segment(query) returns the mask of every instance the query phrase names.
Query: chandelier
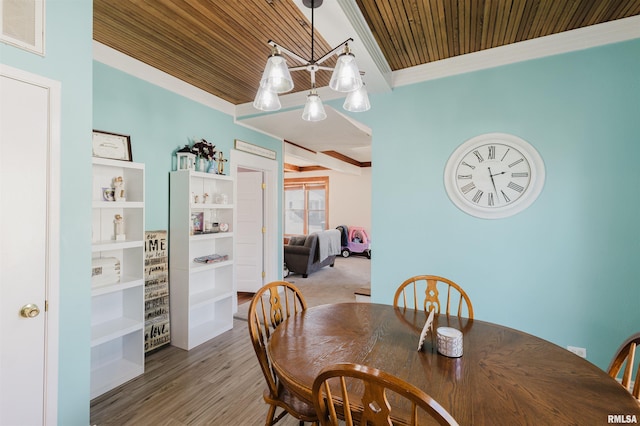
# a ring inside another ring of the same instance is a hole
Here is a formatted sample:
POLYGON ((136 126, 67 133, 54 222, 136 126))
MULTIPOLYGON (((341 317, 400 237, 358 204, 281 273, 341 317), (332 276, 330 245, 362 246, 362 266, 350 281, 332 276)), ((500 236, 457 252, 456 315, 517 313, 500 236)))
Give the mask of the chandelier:
POLYGON ((314 9, 322 5, 323 0, 303 0, 303 4, 311 9, 311 59, 307 60, 269 39, 268 43, 272 49, 263 73, 253 106, 261 111, 274 111, 279 110, 281 106, 278 94, 289 92, 295 87, 289 71, 307 70, 310 74, 311 89, 308 95, 302 116, 305 121, 320 121, 327 117, 320 97, 317 93, 315 73, 320 70, 333 71, 328 87, 338 92, 348 93, 342 108, 348 111, 359 112, 370 109, 368 95, 355 60, 355 56, 350 51, 349 44, 353 39, 349 38, 318 59, 314 57, 315 38, 314 27, 314 9), (337 59, 335 69, 321 64, 342 49, 337 59), (304 64, 304 65, 288 68, 286 60, 282 53, 304 64))

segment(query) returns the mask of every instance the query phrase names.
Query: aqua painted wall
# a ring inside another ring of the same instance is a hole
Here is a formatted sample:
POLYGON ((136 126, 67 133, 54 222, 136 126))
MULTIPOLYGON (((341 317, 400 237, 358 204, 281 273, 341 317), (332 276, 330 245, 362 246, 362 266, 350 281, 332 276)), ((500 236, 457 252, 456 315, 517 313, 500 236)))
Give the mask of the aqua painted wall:
POLYGON ((640 258, 639 186, 640 182, 640 40, 636 40, 397 88, 389 95, 372 96, 373 109, 356 117, 373 128, 372 224, 376 254, 372 262, 372 301, 391 304, 396 287, 408 276, 426 273, 445 276, 461 284, 471 296, 476 318, 515 327, 559 344, 586 347, 589 360, 606 369, 614 351, 624 338, 640 329, 640 288, 637 269, 640 258), (522 213, 500 220, 485 220, 472 217, 455 208, 446 195, 443 180, 444 167, 453 150, 467 139, 488 132, 506 132, 519 136, 535 146, 545 161, 546 184, 538 200, 522 213))
MULTIPOLYGON (((277 159, 282 159, 282 142, 235 124, 233 117, 122 72, 99 62, 94 62, 93 75, 93 121, 95 129, 130 135, 131 139, 133 160, 145 164, 146 182, 146 212, 145 225, 148 230, 168 230, 169 194, 169 173, 175 166, 175 151, 193 140, 203 138, 215 145, 217 150, 221 150, 228 160, 235 138, 276 151, 277 159)), ((230 165, 226 162, 225 173, 229 175, 230 165)), ((280 175, 278 181, 282 183, 282 168, 280 164, 280 175)))
MULTIPOLYGON (((373 129, 373 232, 376 256, 372 259, 373 301, 390 304, 395 288, 406 276, 426 272, 448 276, 464 286, 472 298, 477 318, 516 327, 560 344, 587 347, 589 360, 604 368, 621 339, 638 330, 640 314, 635 307, 640 296, 636 267, 640 258, 640 223, 637 219, 640 146, 640 40, 628 42, 397 88, 391 94, 372 96, 372 111, 355 116, 373 129), (537 147, 546 163, 547 181, 540 198, 529 209, 513 217, 496 221, 477 220, 456 209, 445 194, 442 174, 447 158, 461 142, 478 134, 497 131, 515 133, 537 147)), ((237 138, 281 152, 280 142, 233 124, 231 118, 92 61, 91 40, 92 2, 88 0, 47 0, 47 55, 43 58, 0 43, 0 62, 62 82, 61 287, 59 386, 59 425, 89 425, 90 258, 91 128, 132 134, 134 160, 147 164, 148 229, 166 229, 169 154, 189 136, 209 137, 224 150, 237 138)))
MULTIPOLYGON (((59 353, 58 424, 72 426, 89 424, 90 299, 90 281, 89 277, 91 253, 90 244, 91 200, 91 175, 92 41, 92 2, 88 0, 46 0, 46 53, 43 57, 0 43, 0 63, 62 82, 61 152, 60 235, 60 305, 59 326, 60 332, 59 353)), ((24 152, 28 157, 28 147, 24 152)))

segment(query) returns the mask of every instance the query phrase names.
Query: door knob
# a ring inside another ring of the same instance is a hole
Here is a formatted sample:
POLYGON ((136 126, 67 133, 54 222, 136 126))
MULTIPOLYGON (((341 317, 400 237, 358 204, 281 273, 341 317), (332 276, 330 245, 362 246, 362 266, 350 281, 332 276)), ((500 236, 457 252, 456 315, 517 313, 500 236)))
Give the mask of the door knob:
POLYGON ((20 315, 25 318, 34 318, 38 316, 40 312, 40 310, 36 304, 27 304, 22 307, 20 311, 20 315))

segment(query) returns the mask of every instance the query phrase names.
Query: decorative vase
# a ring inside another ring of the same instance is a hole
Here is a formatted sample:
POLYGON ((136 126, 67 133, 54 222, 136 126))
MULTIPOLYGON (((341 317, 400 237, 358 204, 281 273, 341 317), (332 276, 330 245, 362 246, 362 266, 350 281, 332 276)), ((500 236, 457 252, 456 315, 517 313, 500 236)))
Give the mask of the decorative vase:
POLYGON ((200 157, 199 156, 196 163, 197 167, 197 171, 204 172, 206 172, 207 166, 206 161, 204 158, 200 157))
POLYGON ((210 160, 208 167, 207 172, 210 173, 216 174, 217 172, 216 162, 212 160, 211 162, 210 160))

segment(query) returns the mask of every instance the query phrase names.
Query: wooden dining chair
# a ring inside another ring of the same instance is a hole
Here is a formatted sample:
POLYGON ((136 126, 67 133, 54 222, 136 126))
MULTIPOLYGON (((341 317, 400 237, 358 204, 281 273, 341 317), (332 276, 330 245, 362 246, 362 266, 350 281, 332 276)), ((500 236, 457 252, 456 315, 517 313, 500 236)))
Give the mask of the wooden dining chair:
POLYGON ((275 424, 285 416, 289 414, 298 419, 301 425, 308 421, 317 426, 317 417, 313 405, 299 399, 281 384, 272 367, 267 350, 267 345, 275 328, 287 318, 305 310, 307 306, 304 298, 299 289, 292 284, 284 281, 275 281, 265 285, 256 292, 251 301, 248 312, 248 325, 250 337, 261 368, 267 383, 267 387, 263 394, 264 400, 269 406, 265 425, 269 426, 275 424), (282 408, 282 412, 276 416, 276 411, 278 407, 282 408))
POLYGON ((420 308, 427 312, 434 310, 439 315, 442 311, 442 301, 445 306, 444 312, 447 316, 451 314, 451 309, 457 307, 457 316, 472 319, 474 317, 472 304, 467 294, 458 284, 444 277, 429 275, 417 275, 406 280, 400 285, 395 294, 393 303, 394 307, 408 308, 416 310, 420 308), (441 296, 441 292, 446 293, 441 296))
POLYGON ((419 388, 392 375, 371 367, 349 363, 339 363, 324 368, 316 378, 312 388, 314 404, 321 426, 355 425, 372 426, 397 424, 418 425, 419 413, 424 412, 442 425, 459 425, 456 421, 440 404, 419 388), (390 400, 397 404, 401 400, 409 401, 410 410, 391 405, 390 400))
MULTIPOLYGON (((611 362, 607 371, 610 376, 617 380, 623 365, 625 365, 624 371, 621 379, 620 379, 622 386, 626 388, 636 399, 640 400, 640 375, 636 370, 635 383, 632 390, 631 387, 631 383, 635 362, 635 355, 637 346, 640 345, 640 333, 636 333, 625 340, 616 352, 611 362)), ((640 364, 636 369, 640 369, 640 364)))

